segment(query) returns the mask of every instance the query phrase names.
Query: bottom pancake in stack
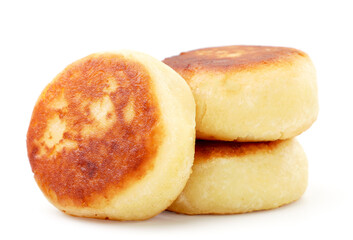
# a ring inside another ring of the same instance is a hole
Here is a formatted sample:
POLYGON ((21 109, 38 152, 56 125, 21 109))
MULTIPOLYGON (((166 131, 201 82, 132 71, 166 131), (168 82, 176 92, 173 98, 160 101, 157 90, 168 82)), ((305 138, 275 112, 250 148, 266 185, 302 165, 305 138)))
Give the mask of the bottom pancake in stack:
POLYGON ((304 151, 298 142, 294 139, 290 139, 271 142, 247 143, 208 141, 198 140, 196 144, 195 159, 193 167, 193 171, 184 190, 174 203, 167 210, 185 214, 225 214, 242 213, 275 208, 294 201, 300 198, 304 192, 307 186, 308 174, 308 164, 304 151))

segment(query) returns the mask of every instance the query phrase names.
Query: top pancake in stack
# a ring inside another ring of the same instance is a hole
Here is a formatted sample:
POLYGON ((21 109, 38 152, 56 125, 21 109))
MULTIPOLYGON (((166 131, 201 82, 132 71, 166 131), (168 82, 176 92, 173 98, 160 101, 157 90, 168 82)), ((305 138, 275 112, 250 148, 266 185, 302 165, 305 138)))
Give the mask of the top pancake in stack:
POLYGON ((308 55, 301 51, 296 49, 280 47, 250 46, 229 46, 200 49, 182 53, 177 56, 166 58, 164 62, 178 72, 188 83, 192 90, 196 103, 196 124, 197 138, 209 140, 239 141, 243 142, 258 141, 271 141, 291 138, 298 135, 310 127, 317 117, 318 111, 318 101, 315 69, 308 55))

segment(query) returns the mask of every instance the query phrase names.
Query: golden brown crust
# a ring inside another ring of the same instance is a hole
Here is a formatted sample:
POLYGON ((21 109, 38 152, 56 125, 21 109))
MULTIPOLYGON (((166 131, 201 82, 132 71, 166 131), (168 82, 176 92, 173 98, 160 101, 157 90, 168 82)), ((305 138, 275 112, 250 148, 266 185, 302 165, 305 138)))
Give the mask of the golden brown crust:
POLYGON ((160 121, 160 109, 153 95, 153 88, 149 74, 145 68, 139 63, 126 59, 121 55, 107 54, 94 54, 72 64, 56 77, 41 95, 34 109, 27 135, 27 148, 32 170, 39 185, 47 196, 52 196, 51 192, 55 193, 58 202, 62 204, 69 202, 79 206, 89 206, 93 204, 97 195, 109 198, 109 191, 113 188, 116 195, 118 189, 122 190, 145 175, 147 171, 153 167, 153 158, 157 152, 158 142, 162 141, 162 125, 160 121))
POLYGON ((297 49, 282 47, 256 46, 237 45, 239 46, 234 46, 214 47, 194 50, 188 52, 184 52, 177 56, 169 57, 162 61, 177 71, 192 72, 201 69, 227 71, 234 70, 239 71, 239 70, 252 68, 263 65, 281 62, 282 60, 286 59, 286 60, 294 56, 308 56, 303 52, 297 49))
POLYGON ((206 161, 210 159, 219 157, 224 158, 239 157, 248 155, 255 154, 259 151, 270 151, 276 148, 282 141, 280 140, 276 141, 262 142, 235 142, 213 141, 197 140, 195 148, 195 162, 200 161, 206 161))

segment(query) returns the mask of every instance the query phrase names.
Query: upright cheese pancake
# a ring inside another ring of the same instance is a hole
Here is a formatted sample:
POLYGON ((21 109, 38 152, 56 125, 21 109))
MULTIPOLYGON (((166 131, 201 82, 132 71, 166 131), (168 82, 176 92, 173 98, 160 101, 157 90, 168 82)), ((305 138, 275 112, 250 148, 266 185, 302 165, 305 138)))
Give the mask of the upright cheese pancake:
POLYGON ((242 213, 275 208, 299 199, 307 188, 308 172, 307 160, 303 150, 299 144, 294 138, 287 140, 280 140, 272 142, 254 143, 221 142, 213 141, 204 141, 200 140, 196 142, 195 159, 191 176, 184 190, 174 203, 168 209, 178 213, 189 214, 225 214, 242 213))
POLYGON ((308 55, 301 51, 291 48, 255 46, 227 46, 201 49, 182 53, 178 56, 168 58, 163 61, 178 72, 188 83, 192 90, 196 104, 196 134, 198 139, 248 142, 253 141, 272 141, 280 139, 287 139, 295 136, 308 129, 318 116, 318 103, 316 77, 315 69, 308 55))
POLYGON ((185 185, 190 174, 194 156, 195 128, 195 104, 190 88, 179 75, 165 64, 145 54, 129 51, 93 54, 71 64, 56 77, 41 94, 34 109, 27 135, 27 146, 29 159, 35 179, 43 193, 56 207, 70 215, 117 220, 137 220, 150 218, 167 208, 177 197, 185 185))

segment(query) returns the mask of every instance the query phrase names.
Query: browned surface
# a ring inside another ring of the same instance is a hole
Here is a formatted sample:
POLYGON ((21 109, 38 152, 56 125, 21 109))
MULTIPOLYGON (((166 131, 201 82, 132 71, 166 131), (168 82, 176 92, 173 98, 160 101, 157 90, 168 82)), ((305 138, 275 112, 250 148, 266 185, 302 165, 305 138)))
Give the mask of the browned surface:
POLYGON ((195 161, 203 161, 211 158, 218 157, 225 157, 223 158, 232 157, 240 157, 246 155, 255 154, 259 151, 271 151, 279 145, 279 144, 284 141, 280 140, 269 142, 242 142, 244 143, 236 142, 214 141, 198 140, 196 142, 195 157, 195 161))
POLYGON ((127 185, 136 181, 146 174, 149 169, 153 168, 153 158, 157 152, 158 143, 161 139, 161 124, 157 126, 160 116, 160 111, 153 94, 150 77, 142 65, 114 54, 102 54, 89 56, 71 65, 58 75, 42 94, 34 109, 27 135, 27 144, 28 154, 33 172, 40 187, 47 196, 51 196, 51 192, 55 193, 60 203, 72 203, 78 206, 88 206, 94 203, 96 196, 108 198, 112 188, 123 190, 127 185), (56 141, 54 135, 61 126, 66 126, 60 141, 56 141), (103 105, 112 107, 105 115, 101 116, 103 105), (55 121, 60 124, 48 126, 55 121), (95 117, 94 109, 98 110, 95 117))
POLYGON ((244 46, 240 45, 238 46, 230 46, 207 48, 190 51, 181 53, 180 55, 164 59, 163 62, 165 63, 177 71, 194 71, 200 69, 210 69, 223 71, 232 70, 238 70, 252 68, 258 65, 264 65, 283 61, 284 60, 297 55, 306 56, 304 52, 292 48, 261 46, 244 46))

